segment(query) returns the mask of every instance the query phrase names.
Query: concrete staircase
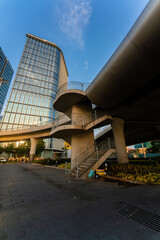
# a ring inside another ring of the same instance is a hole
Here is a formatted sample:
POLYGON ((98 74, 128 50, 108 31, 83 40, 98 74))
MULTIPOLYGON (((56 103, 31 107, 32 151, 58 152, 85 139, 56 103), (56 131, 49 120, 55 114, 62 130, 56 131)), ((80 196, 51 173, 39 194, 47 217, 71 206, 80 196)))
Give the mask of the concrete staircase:
MULTIPOLYGON (((95 146, 93 151, 89 154, 86 153, 86 151, 80 156, 83 157, 83 161, 79 158, 77 162, 77 166, 68 173, 79 178, 86 178, 91 170, 94 170, 98 168, 107 158, 111 156, 111 154, 116 153, 116 150, 110 146, 110 142, 107 140, 106 142, 102 142, 97 146, 95 146)), ((93 150, 93 147, 92 148, 93 150)))
POLYGON ((91 170, 95 171, 96 169, 100 167, 102 163, 114 153, 116 153, 116 150, 114 149, 108 149, 98 160, 94 161, 90 164, 91 165, 86 168, 86 170, 85 168, 83 172, 81 172, 79 177, 82 178, 86 178, 91 170))

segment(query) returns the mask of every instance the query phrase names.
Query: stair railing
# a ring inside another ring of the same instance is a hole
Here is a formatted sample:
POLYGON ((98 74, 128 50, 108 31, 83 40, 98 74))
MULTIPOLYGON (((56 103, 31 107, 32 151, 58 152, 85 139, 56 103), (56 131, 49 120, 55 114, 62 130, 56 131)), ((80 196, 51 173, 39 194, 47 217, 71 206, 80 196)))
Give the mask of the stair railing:
POLYGON ((92 145, 88 148, 87 147, 83 153, 82 151, 82 155, 81 153, 78 157, 75 157, 77 158, 72 160, 75 161, 76 159, 76 166, 69 171, 68 173, 70 174, 77 169, 77 163, 78 165, 78 166, 84 161, 90 157, 95 151, 95 145, 96 144, 92 145))
MULTIPOLYGON (((78 178, 80 176, 98 160, 105 152, 111 148, 111 145, 109 137, 107 140, 103 141, 98 144, 95 144, 90 147, 91 148, 85 149, 85 151, 77 158, 76 159, 76 166, 68 172, 70 174, 75 171, 76 171, 76 178, 78 178), (84 172, 79 174, 80 171, 79 170, 80 165, 84 163, 86 161, 90 159, 92 159, 94 160, 91 166, 90 166, 84 170, 84 172)), ((74 158, 73 162, 75 160, 74 158)))
POLYGON ((90 166, 89 166, 85 169, 84 170, 84 171, 80 173, 78 177, 80 177, 92 167, 95 163, 97 161, 105 154, 105 152, 109 150, 110 148, 111 150, 111 143, 109 138, 105 141, 103 141, 96 146, 95 150, 90 157, 92 157, 93 154, 95 157, 95 152, 96 154, 95 160, 93 157, 92 159, 94 160, 90 166))

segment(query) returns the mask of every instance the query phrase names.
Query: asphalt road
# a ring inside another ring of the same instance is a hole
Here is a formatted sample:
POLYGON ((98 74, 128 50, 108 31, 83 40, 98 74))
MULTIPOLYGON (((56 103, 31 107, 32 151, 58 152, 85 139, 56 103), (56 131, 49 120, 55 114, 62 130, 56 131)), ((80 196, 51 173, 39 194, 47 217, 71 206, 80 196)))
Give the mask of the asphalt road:
POLYGON ((0 240, 47 240, 51 239, 56 240, 141 240, 160 240, 160 186, 147 186, 120 185, 117 183, 105 182, 101 180, 77 180, 64 175, 64 171, 30 164, 0 164, 0 240))

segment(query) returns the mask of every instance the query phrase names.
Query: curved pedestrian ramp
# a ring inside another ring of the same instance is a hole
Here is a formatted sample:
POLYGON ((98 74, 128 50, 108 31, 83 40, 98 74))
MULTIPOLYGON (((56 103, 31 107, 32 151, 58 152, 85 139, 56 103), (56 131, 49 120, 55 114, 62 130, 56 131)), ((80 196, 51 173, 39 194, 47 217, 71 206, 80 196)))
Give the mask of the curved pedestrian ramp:
POLYGON ((87 130, 97 128, 103 126, 112 122, 112 118, 103 111, 92 110, 89 114, 72 114, 68 115, 68 116, 64 114, 59 118, 59 117, 52 122, 47 122, 40 125, 38 125, 27 127, 25 126, 23 127, 5 131, 0 130, 0 142, 4 142, 22 140, 27 140, 33 137, 34 138, 59 138, 63 139, 67 136, 71 136, 71 134, 87 131, 87 130), (89 115, 93 116, 91 117, 93 118, 89 119, 89 115), (75 121, 75 117, 79 119, 75 121))

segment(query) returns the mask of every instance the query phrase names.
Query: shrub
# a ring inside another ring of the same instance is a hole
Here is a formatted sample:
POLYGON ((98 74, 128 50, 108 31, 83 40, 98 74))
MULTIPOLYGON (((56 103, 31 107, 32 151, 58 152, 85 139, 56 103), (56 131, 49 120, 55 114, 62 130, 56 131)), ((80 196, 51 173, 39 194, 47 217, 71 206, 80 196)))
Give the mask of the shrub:
POLYGON ((154 162, 156 163, 151 165, 134 164, 128 163, 130 164, 109 164, 107 168, 107 174, 112 176, 119 177, 127 179, 136 180, 147 183, 154 184, 160 184, 160 164, 156 162, 154 162))
MULTIPOLYGON (((66 168, 66 164, 62 164, 58 165, 58 167, 62 168, 66 168)), ((67 163, 67 169, 71 169, 71 163, 67 163)))
POLYGON ((68 163, 71 161, 70 158, 62 159, 58 159, 54 160, 50 158, 45 158, 47 159, 34 160, 33 163, 36 163, 44 165, 56 165, 54 166, 61 164, 63 164, 67 162, 68 163))

